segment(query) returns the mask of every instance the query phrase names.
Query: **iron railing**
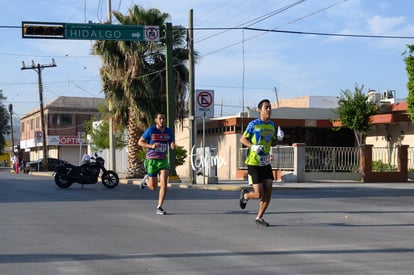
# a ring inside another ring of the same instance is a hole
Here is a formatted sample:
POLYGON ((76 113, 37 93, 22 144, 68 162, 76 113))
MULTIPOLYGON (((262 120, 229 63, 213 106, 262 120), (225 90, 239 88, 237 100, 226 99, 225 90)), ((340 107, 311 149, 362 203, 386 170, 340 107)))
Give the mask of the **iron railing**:
MULTIPOLYGON (((271 161, 271 165, 273 169, 282 170, 293 170, 294 166, 294 150, 292 146, 276 146, 272 147, 270 153, 274 157, 271 161)), ((240 148, 239 154, 237 160, 237 165, 238 169, 247 169, 247 165, 245 163, 248 148, 240 148)))
POLYGON ((315 146, 306 146, 305 149, 305 162, 306 160, 305 169, 306 172, 354 172, 358 170, 359 166, 359 148, 355 147, 337 147, 315 146))
MULTIPOLYGON (((358 147, 337 147, 315 146, 305 146, 305 172, 358 172, 360 165, 360 151, 358 147)), ((294 169, 294 150, 292 146, 277 146, 271 148, 271 153, 274 157, 271 163, 273 169, 290 171, 294 169)), ((397 167, 397 147, 373 147, 372 152, 372 158, 373 162, 381 161, 382 163, 397 167)), ((247 148, 241 148, 237 160, 237 165, 238 169, 247 169, 245 162, 247 152, 247 148)), ((414 170, 414 147, 408 147, 408 169, 414 170)))

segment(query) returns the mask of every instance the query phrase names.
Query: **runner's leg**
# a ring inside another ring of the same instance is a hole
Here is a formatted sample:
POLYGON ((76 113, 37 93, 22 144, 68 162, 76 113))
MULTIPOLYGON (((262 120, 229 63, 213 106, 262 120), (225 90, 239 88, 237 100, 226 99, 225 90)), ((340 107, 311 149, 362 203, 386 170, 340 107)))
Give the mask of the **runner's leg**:
POLYGON ((163 169, 161 170, 160 171, 160 188, 159 193, 158 206, 156 207, 162 207, 163 203, 167 193, 167 183, 169 172, 169 170, 163 169))
MULTIPOLYGON (((262 218, 270 202, 272 193, 272 189, 273 181, 270 179, 265 179, 262 187, 263 189, 263 196, 259 204, 259 208, 257 218, 262 218)), ((263 184, 258 184, 261 185, 263 184)))

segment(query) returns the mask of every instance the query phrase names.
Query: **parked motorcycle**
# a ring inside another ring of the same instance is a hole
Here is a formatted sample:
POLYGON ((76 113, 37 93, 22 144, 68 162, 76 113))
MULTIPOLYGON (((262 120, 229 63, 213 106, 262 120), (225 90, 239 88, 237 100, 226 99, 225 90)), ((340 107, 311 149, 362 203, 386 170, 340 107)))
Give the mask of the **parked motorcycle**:
POLYGON ((55 183, 58 187, 63 188, 69 188, 73 183, 86 184, 94 184, 98 182, 98 178, 101 173, 101 180, 103 185, 108 188, 112 188, 116 187, 119 183, 119 179, 118 175, 114 171, 108 170, 104 167, 105 160, 101 157, 100 157, 95 153, 94 157, 91 157, 91 162, 78 166, 67 163, 57 166, 54 171, 54 175, 55 183))

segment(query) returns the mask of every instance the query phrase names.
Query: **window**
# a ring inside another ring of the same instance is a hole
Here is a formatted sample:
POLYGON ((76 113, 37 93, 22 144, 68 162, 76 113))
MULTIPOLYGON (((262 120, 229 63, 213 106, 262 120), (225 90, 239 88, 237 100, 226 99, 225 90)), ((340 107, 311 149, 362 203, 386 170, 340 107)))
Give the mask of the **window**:
POLYGON ((52 117, 52 125, 55 126, 72 125, 72 114, 53 114, 52 117))

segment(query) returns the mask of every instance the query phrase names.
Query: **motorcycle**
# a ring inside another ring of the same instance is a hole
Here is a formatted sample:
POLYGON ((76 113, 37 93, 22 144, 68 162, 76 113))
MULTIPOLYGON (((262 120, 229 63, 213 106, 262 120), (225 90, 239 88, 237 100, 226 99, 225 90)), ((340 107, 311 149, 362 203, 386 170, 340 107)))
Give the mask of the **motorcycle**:
POLYGON ((96 153, 94 157, 91 157, 91 162, 78 166, 68 163, 63 164, 56 167, 54 171, 54 177, 55 183, 58 187, 63 188, 69 188, 73 183, 86 184, 94 184, 98 182, 98 178, 102 170, 101 181, 104 186, 108 188, 112 188, 116 187, 119 183, 119 178, 116 172, 108 170, 104 167, 105 161, 102 157, 98 157, 96 153))

